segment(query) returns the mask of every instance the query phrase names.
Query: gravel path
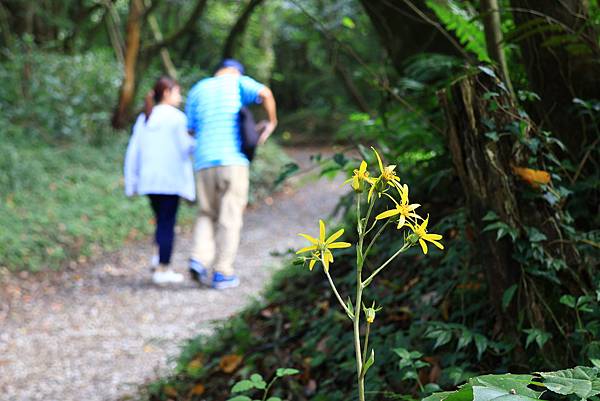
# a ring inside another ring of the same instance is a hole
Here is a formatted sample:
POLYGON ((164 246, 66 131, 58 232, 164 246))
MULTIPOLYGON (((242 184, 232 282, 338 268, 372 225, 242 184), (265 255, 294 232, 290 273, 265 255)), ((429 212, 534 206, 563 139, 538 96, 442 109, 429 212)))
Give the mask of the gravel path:
MULTIPOLYGON (((44 280, 31 277, 0 287, 0 400, 28 401, 113 400, 135 390, 137 385, 170 369, 168 357, 176 355, 181 341, 198 334, 209 333, 217 320, 226 318, 242 308, 253 298, 260 295, 261 290, 280 261, 271 251, 284 251, 302 244, 302 239, 295 236, 296 232, 315 232, 317 218, 329 215, 343 191, 340 178, 333 181, 319 180, 298 190, 288 189, 247 211, 236 267, 242 282, 239 288, 222 292, 201 288, 189 281, 177 286, 159 288, 150 282, 147 267, 152 250, 150 244, 135 244, 85 267, 44 276, 44 280), (9 301, 14 299, 9 314, 1 315, 9 301)), ((192 238, 189 232, 182 232, 178 237, 174 262, 176 269, 184 272, 192 238)), ((295 150, 289 154, 305 166, 312 150, 295 150)))

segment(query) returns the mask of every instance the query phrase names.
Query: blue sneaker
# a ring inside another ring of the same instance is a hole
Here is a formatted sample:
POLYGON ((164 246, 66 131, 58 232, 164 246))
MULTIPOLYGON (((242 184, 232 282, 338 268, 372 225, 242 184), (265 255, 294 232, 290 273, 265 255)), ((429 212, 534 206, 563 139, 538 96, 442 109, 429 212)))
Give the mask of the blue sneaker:
POLYGON ((215 272, 212 279, 212 288, 217 289, 225 289, 238 287, 240 283, 239 278, 235 275, 226 276, 219 272, 215 272))
POLYGON ((196 281, 203 284, 210 286, 211 285, 211 281, 209 277, 207 269, 202 265, 202 263, 194 259, 189 259, 189 272, 191 276, 192 280, 196 281))

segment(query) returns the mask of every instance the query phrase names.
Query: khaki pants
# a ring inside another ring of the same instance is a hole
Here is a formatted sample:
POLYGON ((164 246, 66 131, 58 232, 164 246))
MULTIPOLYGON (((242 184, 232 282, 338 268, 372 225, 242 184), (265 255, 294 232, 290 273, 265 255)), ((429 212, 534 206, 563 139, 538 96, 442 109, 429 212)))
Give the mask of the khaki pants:
POLYGON ((233 266, 239 244, 243 218, 243 213, 248 201, 249 175, 249 166, 218 166, 199 170, 196 174, 196 180, 199 210, 195 227, 192 254, 192 258, 200 262, 206 267, 226 275, 234 274, 233 266))

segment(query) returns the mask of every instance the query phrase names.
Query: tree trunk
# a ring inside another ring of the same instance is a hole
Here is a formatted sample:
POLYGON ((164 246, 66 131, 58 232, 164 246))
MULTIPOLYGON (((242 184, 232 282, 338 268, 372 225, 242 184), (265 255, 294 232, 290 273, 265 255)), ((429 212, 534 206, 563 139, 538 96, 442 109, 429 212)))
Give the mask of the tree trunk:
MULTIPOLYGON (((483 264, 489 288, 490 301, 498 318, 503 315, 501 303, 504 292, 520 278, 520 267, 512 257, 513 249, 510 241, 507 237, 497 241, 495 232, 482 233, 486 224, 482 218, 490 211, 495 212, 501 221, 515 228, 519 227, 521 218, 516 197, 515 184, 510 165, 515 162, 512 157, 514 144, 511 138, 503 137, 495 143, 483 134, 490 130, 482 124, 484 120, 493 121, 499 128, 511 121, 512 117, 502 112, 493 113, 487 110, 488 102, 484 100, 484 92, 497 90, 490 77, 485 75, 466 78, 453 85, 449 90, 440 92, 440 102, 444 110, 447 122, 447 142, 456 173, 461 183, 466 200, 466 207, 477 237, 478 260, 485 261, 483 264)), ((503 98, 509 109, 513 108, 509 96, 503 98)), ((498 324, 506 325, 506 319, 499 319, 498 324)))
POLYGON ((400 70, 408 57, 419 53, 428 52, 454 55, 459 56, 463 55, 462 49, 454 41, 450 34, 440 27, 435 16, 427 7, 424 0, 414 0, 410 1, 402 0, 360 0, 378 35, 382 44, 387 50, 396 68, 400 70))
MULTIPOLYGON (((495 332, 503 332, 514 337, 517 344, 520 333, 516 332, 517 316, 519 310, 526 314, 530 326, 548 331, 552 327, 562 330, 544 308, 543 299, 557 299, 565 292, 578 293, 585 289, 581 277, 588 277, 573 245, 568 242, 557 219, 561 212, 558 206, 552 207, 540 196, 526 195, 529 190, 515 167, 528 166, 532 155, 526 145, 514 135, 488 136, 489 131, 505 132, 515 118, 521 118, 528 128, 526 136, 541 136, 539 129, 526 117, 520 117, 513 97, 499 88, 500 82, 489 75, 481 73, 461 80, 448 89, 440 92, 439 97, 447 122, 447 142, 454 167, 466 199, 466 209, 474 227, 477 257, 482 263, 488 287, 489 300, 497 317, 495 332), (535 228, 545 235, 546 239, 541 245, 547 258, 564 260, 569 267, 557 273, 559 284, 530 277, 530 269, 545 269, 538 261, 519 262, 514 256, 518 254, 508 235, 498 241, 496 229, 484 233, 485 226, 493 222, 482 219, 490 211, 495 213, 500 221, 513 228, 519 237, 516 241, 530 241, 527 229, 535 228), (504 312, 502 304, 503 296, 508 288, 519 283, 519 308, 515 302, 504 312), (485 95, 491 92, 501 94, 491 99, 485 95), (500 107, 489 107, 493 101, 500 107)), ((538 153, 539 167, 543 169, 544 157, 538 153)))
POLYGON ((116 109, 113 115, 112 124, 115 129, 123 128, 126 124, 130 116, 131 108, 134 99, 136 83, 136 66, 138 61, 140 46, 141 18, 143 11, 143 7, 142 0, 130 0, 129 12, 126 29, 126 46, 124 62, 124 76, 120 91, 119 101, 116 109))
POLYGON ((230 31, 228 36, 225 41, 222 54, 222 58, 225 59, 234 57, 236 47, 246 28, 248 22, 253 12, 264 0, 250 0, 249 2, 242 12, 234 25, 230 31))
POLYGON ((484 29, 486 41, 486 45, 489 57, 497 64, 502 79, 510 93, 514 95, 513 89, 505 56, 503 46, 503 37, 501 27, 501 23, 499 6, 497 0, 481 0, 481 6, 483 18, 484 29))
POLYGON ((600 99, 600 65, 597 61, 600 54, 598 43, 598 35, 589 20, 588 2, 584 0, 541 1, 537 0, 511 0, 513 14, 518 34, 524 38, 519 43, 525 67, 532 90, 540 96, 541 100, 532 105, 531 114, 547 129, 553 131, 570 150, 570 154, 575 160, 595 138, 584 120, 573 112, 573 98, 592 99, 600 99))

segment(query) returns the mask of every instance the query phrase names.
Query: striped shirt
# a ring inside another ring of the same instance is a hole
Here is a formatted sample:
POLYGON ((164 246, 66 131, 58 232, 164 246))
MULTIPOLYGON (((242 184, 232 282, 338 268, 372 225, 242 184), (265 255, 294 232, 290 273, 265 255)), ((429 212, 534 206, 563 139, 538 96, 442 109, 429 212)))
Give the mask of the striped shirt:
POLYGON ((242 106, 260 102, 259 93, 265 86, 247 76, 240 76, 232 74, 224 74, 219 76, 204 79, 195 84, 189 92, 185 109, 188 120, 188 129, 194 132, 197 141, 194 156, 194 169, 198 170, 215 166, 238 165, 248 165, 249 162, 241 150, 239 112, 242 106))

